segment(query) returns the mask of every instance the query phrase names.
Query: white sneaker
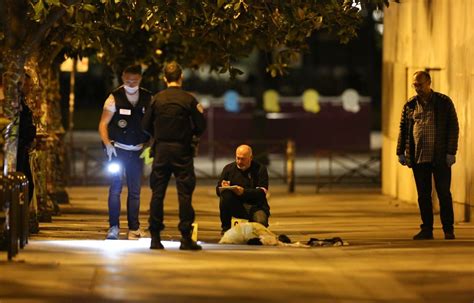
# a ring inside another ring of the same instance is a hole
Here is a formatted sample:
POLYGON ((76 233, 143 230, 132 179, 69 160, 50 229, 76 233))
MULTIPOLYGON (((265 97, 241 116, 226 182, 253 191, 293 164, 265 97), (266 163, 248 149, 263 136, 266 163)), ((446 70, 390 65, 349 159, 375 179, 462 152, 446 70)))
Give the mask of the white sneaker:
POLYGON ((114 226, 110 227, 107 234, 106 239, 113 240, 118 240, 119 238, 119 236, 120 230, 118 226, 114 226))
POLYGON ((135 230, 129 230, 128 233, 128 240, 137 240, 146 236, 145 232, 143 230, 139 229, 135 230))

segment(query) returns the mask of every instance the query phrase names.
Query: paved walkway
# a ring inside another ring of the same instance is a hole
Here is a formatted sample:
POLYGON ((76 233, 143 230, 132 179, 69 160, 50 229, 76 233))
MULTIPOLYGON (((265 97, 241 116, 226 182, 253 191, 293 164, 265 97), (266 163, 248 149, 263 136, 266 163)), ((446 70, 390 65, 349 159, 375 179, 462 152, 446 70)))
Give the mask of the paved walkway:
MULTIPOLYGON (((6 253, 0 253, 0 303, 11 302, 263 302, 461 302, 474 303, 474 227, 472 223, 455 225, 457 238, 453 241, 443 240, 438 217, 434 241, 412 241, 411 236, 416 233, 419 222, 417 207, 388 199, 375 192, 357 191, 314 195, 314 187, 298 187, 295 194, 286 194, 283 186, 272 187, 271 205, 272 209, 271 228, 277 234, 284 233, 294 241, 307 241, 310 237, 327 238, 338 236, 349 242, 350 246, 307 248, 257 247, 253 246, 215 244, 219 238, 218 206, 212 186, 198 186, 193 200, 199 225, 199 240, 203 241, 203 252, 178 251, 177 208, 176 191, 170 187, 165 205, 166 229, 163 234, 166 251, 149 251, 149 239, 134 241, 103 241, 107 225, 106 187, 76 187, 70 189, 71 204, 62 206, 62 215, 54 218, 54 222, 41 224, 41 231, 12 262, 6 261, 6 253)), ((144 187, 141 220, 143 227, 147 226, 147 213, 150 191, 144 187)), ((126 222, 122 221, 122 239, 126 236, 126 222)))

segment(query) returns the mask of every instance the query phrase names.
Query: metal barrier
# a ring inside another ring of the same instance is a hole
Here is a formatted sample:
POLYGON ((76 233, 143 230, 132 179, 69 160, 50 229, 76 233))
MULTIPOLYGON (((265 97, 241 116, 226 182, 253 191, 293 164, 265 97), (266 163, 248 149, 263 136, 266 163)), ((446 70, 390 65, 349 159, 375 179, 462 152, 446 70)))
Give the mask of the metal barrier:
MULTIPOLYGON (((261 141, 251 141, 243 142, 239 141, 213 142, 212 143, 204 142, 201 144, 207 152, 201 152, 199 156, 202 160, 203 157, 209 160, 211 165, 210 169, 204 169, 194 166, 198 177, 206 179, 218 179, 222 167, 218 168, 216 163, 225 156, 233 160, 235 153, 235 148, 241 144, 248 144, 254 147, 254 158, 259 158, 267 154, 280 155, 284 158, 283 167, 281 171, 268 167, 270 177, 279 179, 288 184, 289 192, 293 192, 295 184, 294 162, 295 160, 295 143, 291 140, 274 140, 268 141, 263 140, 261 141)), ((83 185, 89 185, 108 184, 108 177, 104 172, 104 167, 106 160, 102 149, 99 144, 92 146, 83 146, 69 150, 69 155, 68 184, 83 185)))
POLYGON ((330 188, 336 184, 341 184, 346 181, 351 181, 352 183, 365 184, 374 184, 379 185, 381 180, 380 173, 380 161, 381 159, 380 150, 364 151, 342 151, 320 150, 315 153, 316 165, 316 172, 315 176, 316 192, 319 192, 321 188, 326 186, 330 188), (321 168, 321 163, 327 163, 327 174, 323 174, 321 168))
POLYGON ((19 248, 23 249, 28 241, 29 230, 28 221, 29 206, 28 203, 29 199, 28 192, 28 181, 25 175, 19 172, 13 172, 15 173, 10 173, 6 176, 0 176, 0 247, 7 252, 9 261, 10 260, 19 253, 19 248))
POLYGON ((106 160, 102 147, 98 144, 93 146, 85 146, 74 148, 69 150, 68 160, 69 164, 68 175, 68 184, 82 185, 101 184, 108 184, 107 177, 104 173, 104 169, 106 160))
POLYGON ((292 194, 295 190, 295 154, 296 152, 295 145, 294 141, 290 140, 287 141, 286 150, 286 181, 288 185, 288 192, 292 194))
MULTIPOLYGON (((296 144, 291 140, 263 140, 261 141, 250 141, 202 142, 200 152, 195 164, 196 174, 198 178, 214 180, 218 178, 224 161, 233 161, 236 146, 245 143, 254 147, 254 158, 270 155, 278 157, 278 166, 272 165, 268 167, 269 178, 281 180, 288 185, 288 192, 294 192, 297 179, 302 180, 301 175, 295 176, 296 144)), ((346 184, 354 185, 363 184, 380 185, 380 150, 364 151, 348 151, 318 150, 315 154, 315 162, 316 166, 315 173, 310 175, 311 181, 315 180, 316 192, 319 192, 321 188, 331 188, 335 185, 346 184)), ((68 184, 81 185, 103 185, 108 184, 108 178, 104 168, 106 161, 102 148, 98 145, 85 146, 74 148, 73 153, 69 155, 69 171, 68 184)), ((149 173, 150 167, 145 169, 145 173, 149 173)))

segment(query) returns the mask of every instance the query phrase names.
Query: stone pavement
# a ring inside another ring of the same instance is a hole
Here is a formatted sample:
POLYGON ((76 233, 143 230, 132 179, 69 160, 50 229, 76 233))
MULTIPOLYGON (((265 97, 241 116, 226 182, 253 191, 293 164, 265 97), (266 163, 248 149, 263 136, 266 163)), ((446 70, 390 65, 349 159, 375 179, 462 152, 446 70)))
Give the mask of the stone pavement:
MULTIPOLYGON (((54 218, 53 223, 41 223, 41 230, 12 262, 8 262, 4 252, 0 253, 0 303, 15 302, 296 302, 474 302, 474 225, 462 223, 455 226, 457 240, 445 241, 436 216, 435 241, 414 241, 410 238, 417 232, 419 222, 418 211, 415 206, 392 200, 372 190, 350 190, 314 195, 314 187, 298 186, 296 194, 286 194, 284 186, 272 186, 270 229, 278 234, 284 233, 294 241, 307 241, 310 237, 327 238, 338 236, 349 242, 350 246, 301 248, 234 245, 218 245, 219 233, 218 204, 212 185, 199 185, 196 190, 194 201, 199 227, 199 240, 203 242, 203 252, 179 251, 179 233, 177 229, 177 201, 175 189, 169 186, 165 203, 166 228, 163 234, 166 251, 149 251, 149 239, 126 241, 126 216, 123 210, 121 241, 103 241, 107 228, 107 187, 75 187, 69 189, 71 204, 62 206, 62 215, 54 218)), ((147 227, 147 213, 150 189, 143 187, 141 224, 147 227)))

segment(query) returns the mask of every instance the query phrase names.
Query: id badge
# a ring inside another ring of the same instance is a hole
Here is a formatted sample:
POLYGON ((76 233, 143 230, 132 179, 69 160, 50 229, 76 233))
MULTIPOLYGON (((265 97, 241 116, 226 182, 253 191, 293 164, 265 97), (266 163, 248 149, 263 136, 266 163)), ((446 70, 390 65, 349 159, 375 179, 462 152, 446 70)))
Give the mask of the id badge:
POLYGON ((129 109, 125 109, 121 108, 119 111, 119 114, 122 115, 131 115, 131 110, 129 109))

